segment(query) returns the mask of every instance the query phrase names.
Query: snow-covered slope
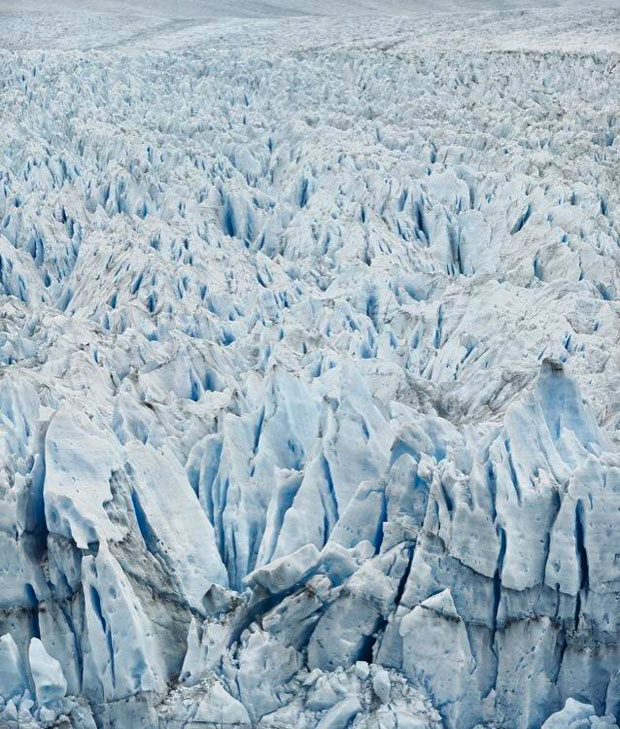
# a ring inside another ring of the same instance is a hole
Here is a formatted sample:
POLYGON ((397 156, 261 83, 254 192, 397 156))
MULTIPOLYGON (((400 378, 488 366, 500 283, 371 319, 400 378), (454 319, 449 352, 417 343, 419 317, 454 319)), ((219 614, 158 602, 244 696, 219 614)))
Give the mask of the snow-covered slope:
MULTIPOLYGON (((311 16, 343 16, 347 17, 450 13, 470 13, 474 11, 517 11, 529 8, 554 8, 585 4, 576 0, 465 0, 435 0, 431 3, 426 0, 134 0, 130 3, 125 0, 2 0, 1 7, 14 10, 56 12, 60 11, 104 13, 126 16, 128 12, 145 16, 192 19, 207 18, 273 18, 311 16)), ((615 5, 614 0, 591 1, 584 3, 591 6, 615 5)))
POLYGON ((619 286, 620 12, 610 6, 411 16, 213 20, 7 10, 0 73, 0 727, 192 729, 217 727, 429 729, 611 727, 620 713, 620 369, 619 286))

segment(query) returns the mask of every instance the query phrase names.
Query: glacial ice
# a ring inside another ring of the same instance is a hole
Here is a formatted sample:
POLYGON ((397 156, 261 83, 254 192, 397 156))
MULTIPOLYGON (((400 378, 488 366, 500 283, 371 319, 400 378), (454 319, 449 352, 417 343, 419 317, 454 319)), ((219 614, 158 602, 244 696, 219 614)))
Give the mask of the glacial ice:
POLYGON ((620 509, 619 242, 618 194, 620 17, 613 5, 495 8, 484 0, 462 11, 444 0, 432 12, 415 1, 315 3, 312 18, 294 0, 245 0, 214 19, 215 3, 140 4, 128 15, 114 0, 80 7, 65 0, 55 9, 1 9, 0 87, 0 728, 213 729, 223 726, 310 729, 604 729, 620 718, 620 546, 616 542, 620 509))
POLYGON ((29 648, 28 657, 30 670, 35 689, 37 703, 42 707, 54 702, 62 700, 66 694, 67 684, 60 665, 58 661, 50 656, 43 644, 38 638, 32 638, 29 648))
POLYGON ((607 727, 616 727, 617 725, 614 718, 608 716, 598 717, 592 705, 583 703, 569 697, 566 702, 565 707, 548 718, 543 725, 542 729, 577 729, 577 727, 603 729, 607 727))
POLYGON ((17 646, 11 634, 6 632, 0 639, 0 692, 2 696, 10 699, 17 696, 21 696, 28 687, 28 682, 25 669, 17 646))

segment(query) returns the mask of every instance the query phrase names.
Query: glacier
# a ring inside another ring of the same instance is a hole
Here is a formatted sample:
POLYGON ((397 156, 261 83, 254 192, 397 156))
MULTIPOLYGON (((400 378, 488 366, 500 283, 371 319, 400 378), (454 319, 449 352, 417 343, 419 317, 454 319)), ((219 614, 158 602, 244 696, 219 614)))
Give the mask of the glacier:
POLYGON ((620 716, 620 335, 620 7, 614 2, 470 2, 276 0, 145 2, 5 0, 0 5, 0 581, 0 727, 8 729, 533 729, 614 729, 620 716))

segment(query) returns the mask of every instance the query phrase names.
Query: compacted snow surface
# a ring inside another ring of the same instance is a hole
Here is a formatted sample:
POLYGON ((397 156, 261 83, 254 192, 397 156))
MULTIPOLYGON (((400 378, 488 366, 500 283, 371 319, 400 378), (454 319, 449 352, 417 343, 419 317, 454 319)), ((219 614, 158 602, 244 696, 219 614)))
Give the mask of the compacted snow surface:
POLYGON ((612 729, 620 712, 620 13, 613 5, 537 8, 441 2, 432 14, 422 2, 240 2, 217 15, 215 2, 145 3, 128 12, 111 2, 0 6, 0 721, 3 728, 205 729, 230 726, 266 729, 474 729, 612 729))

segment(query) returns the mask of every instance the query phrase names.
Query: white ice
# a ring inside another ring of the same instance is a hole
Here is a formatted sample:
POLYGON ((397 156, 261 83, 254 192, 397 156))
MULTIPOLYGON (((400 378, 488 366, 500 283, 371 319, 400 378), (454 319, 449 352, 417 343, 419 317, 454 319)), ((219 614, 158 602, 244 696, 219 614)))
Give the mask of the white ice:
POLYGON ((141 2, 3 1, 0 13, 0 727, 79 729, 196 729, 228 722, 257 729, 373 727, 380 729, 604 729, 620 716, 620 437, 619 271, 620 17, 616 3, 477 2, 243 0, 236 4, 194 0, 141 2))

